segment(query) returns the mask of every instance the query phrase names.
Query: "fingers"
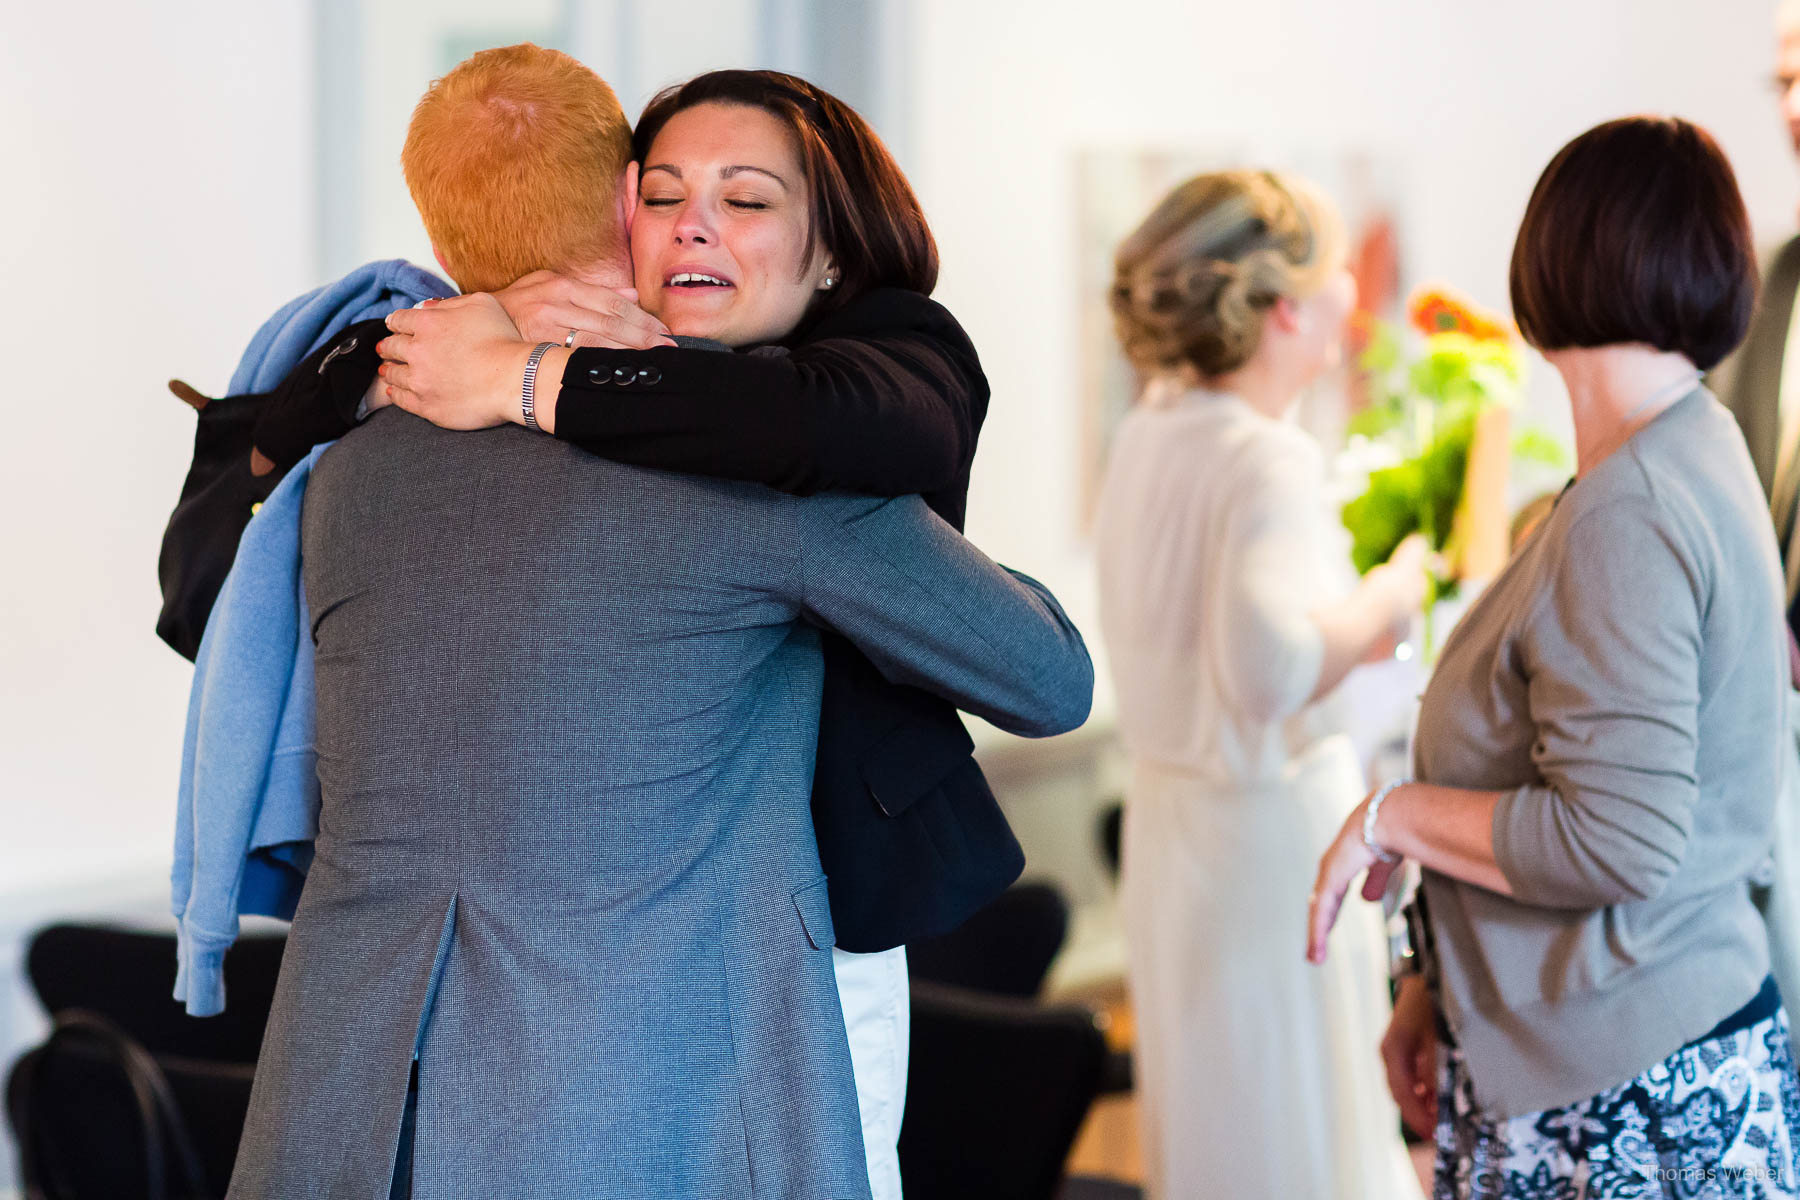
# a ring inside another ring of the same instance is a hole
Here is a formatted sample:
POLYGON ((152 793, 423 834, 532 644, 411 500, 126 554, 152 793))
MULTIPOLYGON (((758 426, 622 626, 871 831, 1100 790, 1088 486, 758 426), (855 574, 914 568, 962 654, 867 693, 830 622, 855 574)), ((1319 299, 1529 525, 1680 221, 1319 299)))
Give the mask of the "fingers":
POLYGON ((410 389, 413 378, 413 367, 403 362, 384 361, 378 368, 377 374, 390 389, 397 391, 410 389))
POLYGON ((1382 1055, 1387 1074, 1390 1093, 1406 1126, 1419 1137, 1430 1138, 1435 1124, 1435 1092, 1426 1081, 1420 1080, 1416 1072, 1417 1060, 1410 1047, 1392 1046, 1384 1042, 1382 1055))
POLYGON ((628 324, 651 331, 666 337, 671 332, 664 322, 650 314, 637 305, 635 299, 629 299, 614 293, 617 305, 616 314, 628 324))
POLYGON ((1335 923, 1347 890, 1348 880, 1335 878, 1328 867, 1322 870, 1310 903, 1307 951, 1307 959, 1315 965, 1322 964, 1326 960, 1328 936, 1335 923))
MULTIPOLYGON (((598 339, 592 344, 607 345, 623 349, 647 349, 675 344, 659 321, 652 326, 633 321, 629 317, 609 316, 600 320, 598 329, 584 332, 598 339)), ((629 312, 642 313, 633 307, 629 312)), ((587 344, 578 340, 577 345, 587 344)))
POLYGON ((1384 897, 1389 881, 1400 865, 1398 861, 1391 863, 1377 861, 1367 872, 1361 892, 1362 898, 1367 901, 1378 902, 1384 897))
POLYGON ((1415 1051, 1413 1065, 1413 1087, 1418 1100, 1421 1128, 1416 1130, 1423 1137, 1429 1137, 1438 1120, 1439 1093, 1437 1085, 1438 1063, 1438 1048, 1436 1036, 1422 1040, 1415 1051))
POLYGON ((527 340, 566 343, 569 330, 577 331, 573 347, 640 350, 674 345, 672 339, 659 328, 648 326, 620 314, 597 312, 591 309, 554 305, 534 310, 521 331, 527 340))
POLYGON ((583 305, 560 302, 531 306, 525 313, 521 331, 529 341, 563 341, 570 329, 578 331, 576 346, 600 346, 623 349, 646 349, 671 343, 666 326, 633 305, 620 300, 616 309, 597 309, 583 305))
POLYGON ((385 318, 389 332, 411 334, 416 333, 444 313, 457 311, 484 303, 498 303, 493 296, 483 293, 473 293, 440 300, 429 300, 419 307, 397 309, 385 318))
POLYGON ((1416 1105, 1417 1098, 1412 1085, 1411 1066, 1411 1055, 1408 1049, 1397 1044, 1397 1040, 1391 1032, 1380 1044, 1380 1054, 1390 1095, 1399 1109, 1404 1123, 1416 1133, 1414 1126, 1414 1113, 1408 1110, 1416 1105))
POLYGON ((567 313, 591 313, 590 320, 570 320, 568 326, 586 330, 596 330, 591 318, 614 318, 633 328, 652 331, 665 336, 671 332, 664 323, 638 306, 637 289, 612 289, 557 277, 555 286, 546 288, 545 307, 558 308, 567 313))
POLYGON ((1390 1092, 1407 1127, 1420 1137, 1429 1138, 1436 1124, 1436 1041, 1429 1027, 1412 1024, 1398 1009, 1379 1047, 1390 1092))
POLYGON ((410 335, 400 334, 391 334, 390 336, 379 341, 376 345, 377 352, 384 361, 402 363, 407 361, 406 354, 412 340, 410 335))

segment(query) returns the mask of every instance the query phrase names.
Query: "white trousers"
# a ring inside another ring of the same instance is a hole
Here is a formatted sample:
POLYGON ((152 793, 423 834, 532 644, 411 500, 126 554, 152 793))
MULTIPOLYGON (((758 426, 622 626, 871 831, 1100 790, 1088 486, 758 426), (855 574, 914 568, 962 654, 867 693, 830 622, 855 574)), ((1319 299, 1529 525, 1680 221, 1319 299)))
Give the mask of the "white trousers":
POLYGON ((833 949, 834 969, 848 1037, 873 1200, 901 1200, 902 1192, 897 1149, 905 1103, 910 1031, 909 987, 904 946, 864 955, 833 949))

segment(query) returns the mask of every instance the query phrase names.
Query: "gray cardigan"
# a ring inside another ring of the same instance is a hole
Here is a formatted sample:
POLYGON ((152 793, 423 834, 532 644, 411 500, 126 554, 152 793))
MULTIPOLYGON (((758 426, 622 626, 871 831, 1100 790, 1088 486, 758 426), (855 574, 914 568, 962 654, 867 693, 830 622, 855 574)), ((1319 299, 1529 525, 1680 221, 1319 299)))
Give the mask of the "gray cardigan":
POLYGON ((1632 1079, 1748 1002, 1769 970, 1766 934, 1746 883, 1768 854, 1788 695, 1781 580, 1767 509, 1741 433, 1711 394, 1697 387, 1566 492, 1545 524, 1473 606, 1448 641, 1423 702, 1415 749, 1417 778, 1433 784, 1508 792, 1494 815, 1495 859, 1515 892, 1512 898, 1426 871, 1423 885, 1431 942, 1427 967, 1441 1010, 1465 1054, 1478 1102, 1490 1116, 1506 1117, 1580 1101, 1632 1079))

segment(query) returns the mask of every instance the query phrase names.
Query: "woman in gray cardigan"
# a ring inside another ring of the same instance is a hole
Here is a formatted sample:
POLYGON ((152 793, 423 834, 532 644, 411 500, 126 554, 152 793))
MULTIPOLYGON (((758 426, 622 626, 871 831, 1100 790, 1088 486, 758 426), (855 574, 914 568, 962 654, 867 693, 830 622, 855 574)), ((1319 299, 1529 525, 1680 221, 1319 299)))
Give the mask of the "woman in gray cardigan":
POLYGON ((1755 298, 1748 220, 1728 162, 1707 133, 1679 119, 1633 118, 1600 125, 1564 147, 1537 182, 1510 265, 1513 306, 1522 332, 1564 376, 1573 409, 1579 471, 1547 520, 1470 610, 1447 643, 1423 703, 1414 756, 1418 778, 1378 790, 1354 813, 1320 864, 1307 952, 1317 962, 1348 887, 1365 872, 1364 896, 1377 896, 1401 857, 1418 860, 1424 877, 1414 915, 1422 974, 1403 980, 1383 1052, 1396 1098, 1414 1128, 1437 1127, 1436 1198, 1800 1196, 1800 1087, 1750 880, 1768 856, 1785 723, 1786 664, 1782 585, 1768 513, 1740 431, 1699 379, 1742 338, 1755 298))

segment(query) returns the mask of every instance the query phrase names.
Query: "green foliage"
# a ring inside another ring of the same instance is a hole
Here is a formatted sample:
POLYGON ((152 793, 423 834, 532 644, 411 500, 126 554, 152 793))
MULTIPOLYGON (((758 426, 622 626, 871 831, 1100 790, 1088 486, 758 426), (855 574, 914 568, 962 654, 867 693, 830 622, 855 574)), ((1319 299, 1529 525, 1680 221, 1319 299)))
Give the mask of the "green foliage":
POLYGON ((1412 366, 1408 376, 1413 394, 1442 408, 1460 412, 1497 402, 1509 403, 1523 383, 1523 365, 1515 348, 1507 341, 1479 340, 1455 332, 1434 334, 1425 341, 1425 354, 1412 366))
POLYGON ((1402 427, 1407 417, 1407 410, 1403 397, 1397 394, 1372 399, 1365 407, 1353 414, 1347 424, 1346 431, 1350 436, 1360 436, 1375 440, 1383 439, 1402 427))
POLYGON ((1462 490, 1475 429, 1475 415, 1472 411, 1443 427, 1424 452, 1397 465, 1372 472, 1367 492, 1343 506, 1342 521, 1352 535, 1352 559, 1361 574, 1386 561, 1403 539, 1415 532, 1423 532, 1435 550, 1442 551, 1448 541, 1462 490))
MULTIPOLYGON (((1397 465, 1372 472, 1366 493, 1342 507, 1342 520, 1352 535, 1354 564, 1361 573, 1387 560, 1404 537, 1423 532, 1435 551, 1447 550, 1462 495, 1478 415, 1492 404, 1512 404, 1524 384, 1524 362, 1512 338, 1474 337, 1456 330, 1454 313, 1439 316, 1441 331, 1425 336, 1420 356, 1408 362, 1398 329, 1384 322, 1375 325, 1359 362, 1371 402, 1350 420, 1348 433, 1400 446, 1411 455, 1397 465)), ((1520 435, 1513 450, 1518 457, 1557 466, 1567 458, 1561 446, 1541 430, 1520 435)))

